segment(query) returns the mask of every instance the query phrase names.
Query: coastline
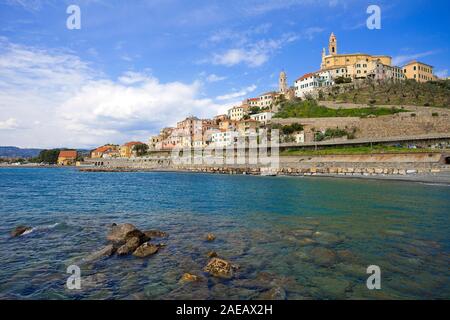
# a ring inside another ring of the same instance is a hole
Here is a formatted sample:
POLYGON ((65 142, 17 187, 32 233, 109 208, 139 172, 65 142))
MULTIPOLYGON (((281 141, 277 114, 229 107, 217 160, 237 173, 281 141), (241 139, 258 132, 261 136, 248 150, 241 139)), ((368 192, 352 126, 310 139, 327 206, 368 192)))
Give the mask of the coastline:
POLYGON ((446 172, 447 171, 436 173, 421 173, 401 175, 375 174, 368 175, 360 174, 327 174, 323 173, 305 174, 295 174, 283 173, 271 175, 263 175, 259 173, 246 172, 244 173, 232 173, 213 171, 194 170, 173 168, 130 168, 80 168, 79 172, 102 172, 106 173, 111 172, 144 172, 189 173, 215 174, 240 175, 244 175, 264 177, 264 176, 283 177, 312 178, 337 178, 371 180, 398 181, 407 182, 426 183, 433 184, 446 185, 450 186, 450 171, 446 172))

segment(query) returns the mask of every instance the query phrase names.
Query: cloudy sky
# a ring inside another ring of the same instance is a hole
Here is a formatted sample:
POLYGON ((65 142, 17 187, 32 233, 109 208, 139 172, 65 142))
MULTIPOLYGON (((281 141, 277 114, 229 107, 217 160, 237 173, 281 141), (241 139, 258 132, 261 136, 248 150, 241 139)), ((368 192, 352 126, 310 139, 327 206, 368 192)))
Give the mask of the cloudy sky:
POLYGON ((407 1, 323 0, 86 0, 0 0, 0 145, 14 145, 22 147, 69 147, 88 148, 107 143, 123 143, 130 140, 146 140, 162 127, 174 124, 188 115, 207 117, 220 113, 245 98, 276 88, 279 71, 286 70, 290 84, 301 75, 319 69, 322 48, 327 45, 329 35, 333 30, 338 38, 339 51, 343 53, 362 52, 392 55, 395 63, 400 65, 412 59, 418 59, 434 66, 438 76, 448 76, 450 61, 448 13, 450 9, 449 1, 411 0, 407 1), (368 4, 378 4, 382 10, 382 30, 369 30, 366 26, 368 4), (73 3, 81 8, 81 30, 70 30, 66 27, 67 7, 73 3))

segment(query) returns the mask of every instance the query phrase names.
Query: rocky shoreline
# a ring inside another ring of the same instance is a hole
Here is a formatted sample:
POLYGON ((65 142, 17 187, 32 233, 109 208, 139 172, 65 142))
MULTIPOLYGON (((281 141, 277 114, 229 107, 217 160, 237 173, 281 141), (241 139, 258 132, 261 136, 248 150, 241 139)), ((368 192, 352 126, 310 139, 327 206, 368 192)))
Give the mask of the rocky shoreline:
POLYGON ((316 177, 351 178, 392 180, 450 184, 450 170, 447 168, 408 168, 410 169, 388 167, 384 168, 376 167, 361 168, 345 167, 321 167, 299 168, 286 168, 272 169, 268 168, 230 167, 179 167, 160 169, 162 168, 122 168, 100 167, 92 167, 90 168, 81 168, 80 171, 85 172, 181 172, 204 173, 216 174, 239 175, 270 176, 316 177))

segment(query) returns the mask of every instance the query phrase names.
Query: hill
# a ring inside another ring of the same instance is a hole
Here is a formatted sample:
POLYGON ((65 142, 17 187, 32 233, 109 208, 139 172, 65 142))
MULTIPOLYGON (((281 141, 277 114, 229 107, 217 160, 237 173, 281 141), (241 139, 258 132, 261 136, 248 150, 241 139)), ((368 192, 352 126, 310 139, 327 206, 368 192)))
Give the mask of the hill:
POLYGON ((392 83, 368 84, 361 87, 357 87, 353 84, 349 84, 337 85, 329 92, 321 94, 319 98, 321 100, 333 101, 337 102, 376 105, 407 105, 422 106, 450 108, 450 80, 445 80, 433 81, 425 83, 419 83, 413 80, 407 80, 402 82, 392 83))
POLYGON ((341 109, 332 109, 320 105, 314 100, 306 100, 302 101, 298 100, 286 101, 280 104, 279 112, 275 114, 274 118, 310 118, 333 117, 362 117, 375 116, 388 115, 406 111, 399 108, 367 107, 368 108, 341 109))
POLYGON ((37 157, 42 149, 26 149, 28 148, 22 149, 17 147, 9 146, 0 146, 0 158, 30 158, 37 157))

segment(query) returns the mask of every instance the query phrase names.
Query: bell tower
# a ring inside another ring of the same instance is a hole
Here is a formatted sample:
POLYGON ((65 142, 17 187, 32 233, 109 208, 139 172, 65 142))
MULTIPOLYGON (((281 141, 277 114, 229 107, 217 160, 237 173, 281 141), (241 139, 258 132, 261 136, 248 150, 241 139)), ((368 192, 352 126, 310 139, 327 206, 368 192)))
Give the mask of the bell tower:
POLYGON ((288 89, 287 80, 287 76, 285 72, 283 71, 282 71, 279 76, 279 92, 285 94, 287 93, 288 89))
POLYGON ((336 55, 337 53, 337 40, 335 35, 333 34, 335 33, 331 33, 329 40, 329 55, 336 55))

